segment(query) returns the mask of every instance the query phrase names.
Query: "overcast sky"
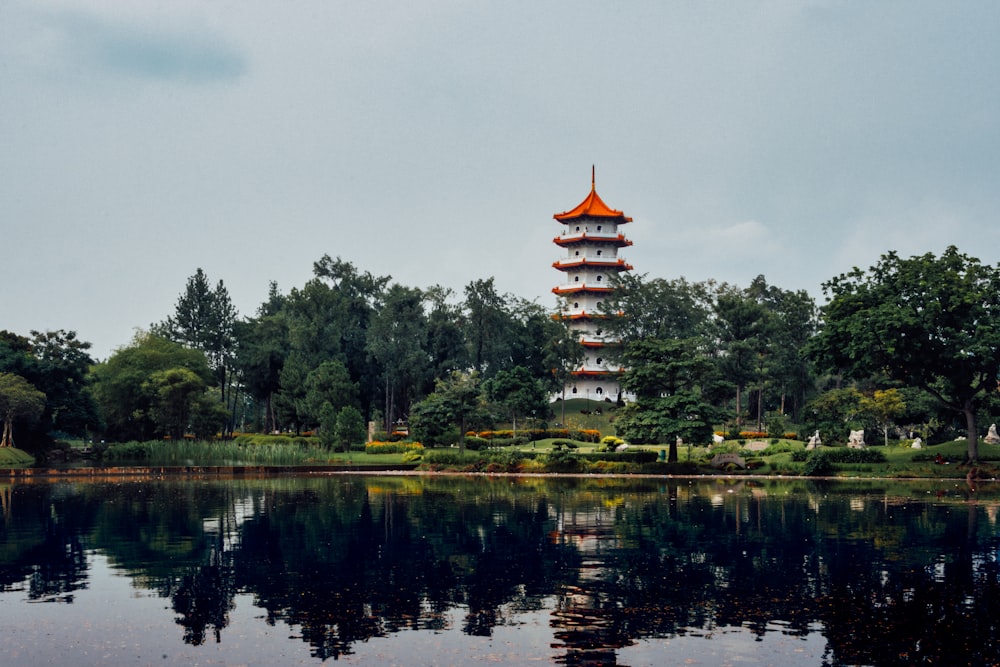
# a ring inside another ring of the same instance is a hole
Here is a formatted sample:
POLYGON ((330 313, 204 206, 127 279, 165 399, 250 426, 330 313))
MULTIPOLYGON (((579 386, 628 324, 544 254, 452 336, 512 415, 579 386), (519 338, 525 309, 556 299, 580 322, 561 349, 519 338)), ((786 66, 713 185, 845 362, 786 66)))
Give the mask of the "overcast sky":
POLYGON ((0 327, 27 336, 30 330, 74 329, 99 359, 130 340, 135 329, 168 317, 188 277, 201 266, 213 282, 222 278, 241 314, 252 315, 274 279, 284 293, 308 281, 313 262, 326 253, 408 286, 444 285, 458 292, 472 280, 494 276, 498 289, 554 307, 551 288, 563 278, 550 264, 564 253, 551 240, 561 229, 552 215, 572 208, 588 194, 594 164, 598 194, 635 220, 623 230, 635 242, 622 256, 649 277, 715 279, 745 286, 760 273, 776 287, 806 290, 822 303, 820 283, 893 249, 905 256, 942 251, 950 244, 993 265, 1000 256, 1000 1, 637 2, 428 0, 399 2, 269 1, 0 0, 0 327))

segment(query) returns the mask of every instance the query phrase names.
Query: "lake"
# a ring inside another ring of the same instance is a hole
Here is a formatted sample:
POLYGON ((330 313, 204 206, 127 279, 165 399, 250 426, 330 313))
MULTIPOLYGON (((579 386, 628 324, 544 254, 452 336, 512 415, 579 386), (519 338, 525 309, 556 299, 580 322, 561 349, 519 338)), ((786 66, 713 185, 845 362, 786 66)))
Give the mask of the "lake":
POLYGON ((29 479, 0 484, 3 518, 0 528, 0 661, 4 666, 49 664, 96 665, 652 665, 1000 665, 1000 527, 1000 489, 988 484, 972 490, 965 482, 848 481, 328 475, 222 479, 29 479))

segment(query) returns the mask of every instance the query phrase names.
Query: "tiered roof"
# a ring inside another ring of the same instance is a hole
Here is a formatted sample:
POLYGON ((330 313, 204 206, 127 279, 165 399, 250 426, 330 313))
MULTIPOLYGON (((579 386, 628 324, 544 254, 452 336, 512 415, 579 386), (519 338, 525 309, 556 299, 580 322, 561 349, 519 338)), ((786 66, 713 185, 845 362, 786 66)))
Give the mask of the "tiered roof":
POLYGON ((577 219, 586 217, 595 218, 605 218, 616 219, 618 225, 633 221, 631 217, 625 216, 622 211, 613 209, 604 203, 596 191, 594 172, 592 168, 592 190, 581 203, 571 210, 556 214, 552 216, 557 220, 564 223, 577 219))

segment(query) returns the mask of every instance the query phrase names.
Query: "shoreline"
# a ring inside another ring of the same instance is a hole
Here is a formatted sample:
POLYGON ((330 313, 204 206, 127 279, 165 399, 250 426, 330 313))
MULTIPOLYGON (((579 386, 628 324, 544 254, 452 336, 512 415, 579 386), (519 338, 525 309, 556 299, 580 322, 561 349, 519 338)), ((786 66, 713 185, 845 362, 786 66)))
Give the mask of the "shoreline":
MULTIPOLYGON (((356 465, 252 466, 120 466, 65 468, 12 468, 0 470, 0 477, 13 481, 63 479, 133 479, 179 477, 228 479, 235 478, 257 478, 287 476, 333 476, 337 475, 428 476, 555 478, 608 479, 670 479, 795 480, 933 482, 967 482, 967 475, 934 477, 905 476, 817 476, 762 474, 734 474, 727 472, 696 474, 616 473, 537 473, 485 472, 450 470, 419 470, 417 464, 376 465, 354 464, 356 465)), ((999 479, 993 477, 974 480, 978 484, 996 483, 999 479)))

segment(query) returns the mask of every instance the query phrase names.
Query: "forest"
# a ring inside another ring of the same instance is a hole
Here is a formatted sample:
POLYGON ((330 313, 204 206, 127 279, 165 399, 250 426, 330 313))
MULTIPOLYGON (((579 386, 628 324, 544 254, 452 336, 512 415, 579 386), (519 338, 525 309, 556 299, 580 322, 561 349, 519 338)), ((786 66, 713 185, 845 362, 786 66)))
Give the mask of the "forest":
MULTIPOLYGON (((34 451, 66 439, 122 441, 168 438, 223 438, 236 433, 316 433, 328 445, 364 442, 371 421, 381 437, 408 431, 429 446, 452 444, 470 431, 524 425, 536 428, 559 425, 562 389, 580 358, 579 335, 556 309, 497 291, 493 278, 472 280, 460 294, 440 286, 413 288, 326 255, 314 263, 312 279, 285 292, 275 283, 253 314, 237 313, 223 280, 212 281, 200 267, 180 289, 174 310, 142 330, 103 361, 95 360, 73 330, 0 332, 0 411, 4 418, 3 444, 34 451)), ((617 435, 633 443, 711 442, 712 433, 823 434, 826 441, 845 441, 850 430, 863 427, 883 440, 919 437, 930 443, 967 436, 970 459, 976 459, 976 440, 995 414, 1000 353, 1000 270, 950 247, 942 253, 903 258, 889 251, 869 270, 854 269, 824 283, 825 304, 820 305, 806 292, 780 289, 760 275, 747 286, 622 274, 601 307, 606 330, 620 343, 608 352, 626 368, 619 381, 631 400, 615 406, 617 435)))

